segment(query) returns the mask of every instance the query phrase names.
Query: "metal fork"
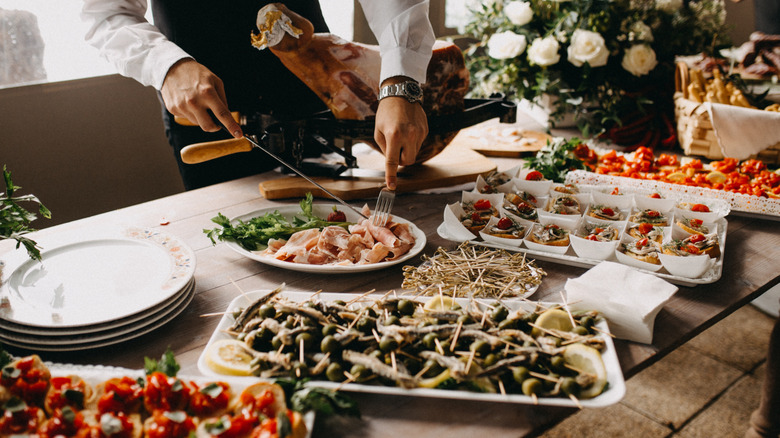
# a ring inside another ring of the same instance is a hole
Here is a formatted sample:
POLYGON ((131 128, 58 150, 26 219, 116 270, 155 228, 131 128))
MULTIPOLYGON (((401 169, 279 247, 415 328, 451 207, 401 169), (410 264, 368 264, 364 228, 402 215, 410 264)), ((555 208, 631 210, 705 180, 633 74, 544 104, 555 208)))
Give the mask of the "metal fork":
POLYGON ((377 226, 385 226, 389 217, 390 212, 391 212, 395 197, 395 192, 386 187, 380 191, 374 211, 372 225, 377 226))

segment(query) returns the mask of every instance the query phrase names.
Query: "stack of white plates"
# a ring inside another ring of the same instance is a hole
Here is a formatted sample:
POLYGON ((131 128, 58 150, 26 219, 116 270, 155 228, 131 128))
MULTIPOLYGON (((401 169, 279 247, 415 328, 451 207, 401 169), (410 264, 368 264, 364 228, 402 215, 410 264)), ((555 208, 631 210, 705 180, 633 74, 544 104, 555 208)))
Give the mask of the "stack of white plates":
POLYGON ((145 334, 165 324, 181 313, 193 299, 195 286, 194 275, 196 260, 194 252, 179 239, 156 230, 130 228, 105 237, 91 239, 81 239, 43 250, 41 262, 31 260, 23 250, 16 250, 5 256, 0 293, 0 343, 34 350, 53 351, 68 351, 90 349, 119 343, 145 334))

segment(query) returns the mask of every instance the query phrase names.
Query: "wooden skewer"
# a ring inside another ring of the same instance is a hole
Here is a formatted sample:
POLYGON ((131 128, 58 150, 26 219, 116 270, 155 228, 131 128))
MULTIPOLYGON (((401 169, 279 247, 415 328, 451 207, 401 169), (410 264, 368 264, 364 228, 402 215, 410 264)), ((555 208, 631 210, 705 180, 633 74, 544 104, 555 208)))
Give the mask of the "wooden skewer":
POLYGON ((502 380, 499 379, 498 381, 500 393, 503 395, 506 395, 506 392, 505 387, 502 380))
POLYGON ((583 409, 583 408, 578 399, 573 394, 569 394, 569 397, 575 404, 579 409, 583 409))

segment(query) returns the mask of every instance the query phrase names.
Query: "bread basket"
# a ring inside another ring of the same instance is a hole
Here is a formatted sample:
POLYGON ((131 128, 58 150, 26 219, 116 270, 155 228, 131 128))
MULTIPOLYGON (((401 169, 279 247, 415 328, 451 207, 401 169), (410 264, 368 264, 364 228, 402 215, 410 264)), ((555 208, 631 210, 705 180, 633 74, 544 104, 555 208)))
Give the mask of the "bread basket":
MULTIPOLYGON (((688 86, 691 82, 689 67, 685 62, 677 62, 675 76, 675 90, 674 99, 677 128, 678 140, 683 151, 688 155, 700 156, 715 160, 719 160, 724 158, 720 145, 714 131, 712 121, 706 105, 690 98, 688 94, 688 86)), ((765 149, 750 157, 759 159, 769 165, 780 165, 780 142, 765 149)))

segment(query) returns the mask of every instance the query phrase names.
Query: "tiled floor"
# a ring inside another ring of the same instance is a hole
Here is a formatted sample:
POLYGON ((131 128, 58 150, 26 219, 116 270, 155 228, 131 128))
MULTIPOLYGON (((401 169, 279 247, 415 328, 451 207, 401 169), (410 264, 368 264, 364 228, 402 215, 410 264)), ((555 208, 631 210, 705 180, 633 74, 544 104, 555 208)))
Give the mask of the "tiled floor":
POLYGON ((753 306, 745 306, 660 361, 627 381, 627 394, 620 403, 601 409, 586 409, 572 416, 541 437, 547 438, 574 437, 580 438, 597 437, 649 437, 714 438, 743 437, 753 410, 758 406, 769 338, 775 319, 753 306))

